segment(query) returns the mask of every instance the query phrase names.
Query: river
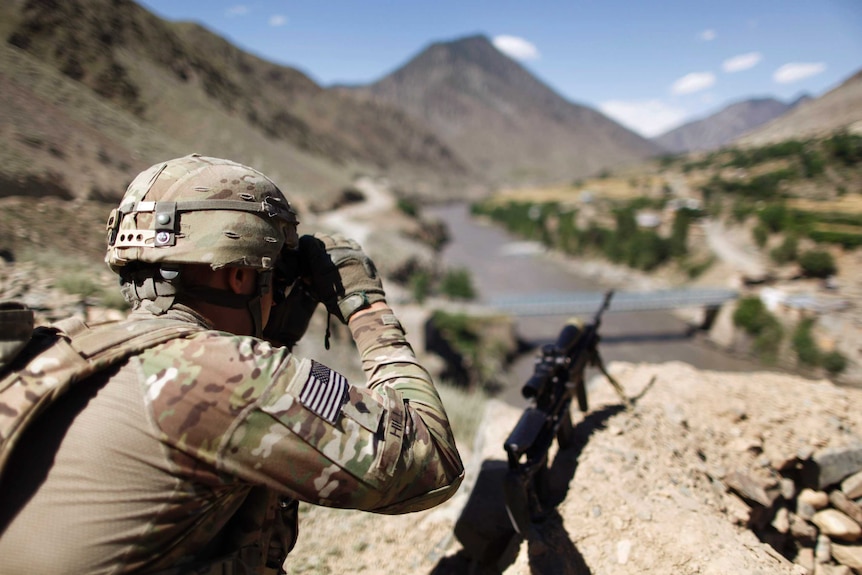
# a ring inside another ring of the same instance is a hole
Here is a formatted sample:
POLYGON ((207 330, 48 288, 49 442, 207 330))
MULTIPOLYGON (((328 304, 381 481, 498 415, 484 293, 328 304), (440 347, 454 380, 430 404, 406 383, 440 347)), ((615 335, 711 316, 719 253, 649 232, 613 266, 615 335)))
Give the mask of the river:
MULTIPOLYGON (((468 205, 451 204, 426 208, 425 214, 445 222, 449 230, 450 240, 441 254, 446 266, 469 269, 479 300, 510 295, 526 296, 533 294, 566 291, 599 291, 610 288, 561 267, 538 250, 518 249, 526 244, 500 227, 478 223, 470 217, 468 205)), ((702 369, 725 371, 753 371, 764 368, 750 361, 729 356, 699 337, 692 336, 690 325, 669 312, 610 312, 605 314, 601 329, 602 339, 599 349, 605 362, 618 361, 656 363, 671 361, 683 361, 702 369)), ((526 341, 537 344, 552 342, 569 316, 516 317, 517 334, 526 341)), ((535 350, 516 361, 511 370, 513 381, 522 381, 531 374, 535 350)), ((502 393, 508 402, 519 403, 513 390, 502 393)), ((637 284, 618 289, 638 290, 637 284)))

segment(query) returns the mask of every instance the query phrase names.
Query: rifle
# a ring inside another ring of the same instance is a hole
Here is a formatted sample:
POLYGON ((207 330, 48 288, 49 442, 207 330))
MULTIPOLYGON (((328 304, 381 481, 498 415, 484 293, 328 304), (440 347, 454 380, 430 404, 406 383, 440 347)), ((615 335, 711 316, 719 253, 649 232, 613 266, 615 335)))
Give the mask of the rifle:
POLYGON ((524 536, 531 521, 543 514, 540 496, 545 487, 549 450, 556 436, 560 448, 565 448, 572 443, 573 430, 570 409, 573 396, 577 397, 580 412, 587 412, 588 406, 585 377, 585 370, 588 365, 598 367, 613 385, 627 407, 630 403, 619 384, 608 374, 598 350, 601 316, 608 307, 613 294, 612 290, 607 292, 591 323, 585 325, 577 321, 571 321, 561 329, 555 344, 545 344, 537 357, 533 374, 522 388, 522 395, 531 402, 504 444, 508 459, 508 471, 504 480, 504 494, 508 516, 517 533, 524 536))

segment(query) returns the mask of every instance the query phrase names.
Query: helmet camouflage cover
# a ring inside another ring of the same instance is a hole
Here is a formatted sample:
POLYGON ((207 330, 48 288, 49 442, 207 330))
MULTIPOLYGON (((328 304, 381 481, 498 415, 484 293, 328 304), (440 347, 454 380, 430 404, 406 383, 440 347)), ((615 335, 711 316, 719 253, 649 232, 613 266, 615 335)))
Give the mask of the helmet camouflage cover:
POLYGON ((282 193, 270 179, 255 169, 227 160, 193 154, 188 156, 159 163, 142 172, 131 182, 118 208, 112 211, 107 223, 108 243, 106 261, 115 273, 132 262, 183 264, 207 264, 216 269, 226 266, 238 266, 271 270, 282 246, 295 247, 298 241, 296 230, 297 220, 295 213, 282 193))

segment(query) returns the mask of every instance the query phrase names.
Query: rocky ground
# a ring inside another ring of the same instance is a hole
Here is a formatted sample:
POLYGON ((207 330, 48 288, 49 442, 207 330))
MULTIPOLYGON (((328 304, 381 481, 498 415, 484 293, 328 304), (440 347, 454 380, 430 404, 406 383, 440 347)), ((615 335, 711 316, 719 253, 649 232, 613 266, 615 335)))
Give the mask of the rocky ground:
MULTIPOLYGON (((516 557, 502 557, 500 566, 507 575, 534 573, 609 574, 648 573, 713 574, 850 573, 849 568, 838 566, 836 556, 859 572, 862 547, 854 545, 862 533, 856 521, 846 519, 859 505, 843 500, 845 511, 838 511, 829 500, 843 501, 833 488, 862 464, 862 416, 855 407, 862 398, 862 391, 775 373, 730 374, 698 371, 682 362, 659 365, 615 363, 609 369, 636 404, 627 411, 602 376, 593 379, 590 386, 591 411, 584 417, 575 415, 575 444, 555 455, 550 482, 558 503, 518 546, 516 557), (817 463, 820 474, 810 470, 817 463)), ((449 502, 431 511, 405 516, 385 517, 332 510, 307 509, 302 518, 300 543, 287 561, 288 573, 413 573, 456 574, 496 572, 478 567, 472 558, 483 555, 485 540, 507 530, 503 509, 485 494, 495 494, 505 456, 502 445, 521 413, 502 402, 490 401, 475 445, 461 446, 468 470, 464 488, 449 502), (482 469, 481 492, 472 490, 482 469)))

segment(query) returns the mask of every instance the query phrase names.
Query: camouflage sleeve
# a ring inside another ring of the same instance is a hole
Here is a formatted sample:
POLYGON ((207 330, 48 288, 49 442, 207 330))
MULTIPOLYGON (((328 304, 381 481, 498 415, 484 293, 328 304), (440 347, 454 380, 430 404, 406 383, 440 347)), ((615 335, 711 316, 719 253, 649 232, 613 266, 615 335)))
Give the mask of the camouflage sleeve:
POLYGON ((438 492, 429 491, 427 496, 415 498, 379 511, 395 513, 410 511, 416 506, 430 507, 443 501, 453 494, 463 478, 464 470, 444 407, 430 375, 418 361, 400 323, 389 308, 366 313, 351 320, 349 325, 359 352, 370 390, 394 390, 404 403, 409 427, 421 431, 414 439, 420 437, 431 444, 420 446, 413 442, 407 442, 402 449, 406 451, 421 449, 427 460, 421 464, 429 467, 428 471, 434 470, 434 476, 448 479, 449 487, 438 492))
POLYGON ((368 387, 349 384, 341 375, 316 361, 294 357, 284 348, 276 348, 260 340, 214 332, 172 342, 144 353, 141 358, 147 402, 162 440, 172 447, 173 464, 179 474, 213 486, 239 481, 266 486, 291 497, 316 504, 399 514, 431 507, 451 497, 463 479, 463 469, 442 404, 425 370, 420 367, 392 313, 370 312, 350 322, 368 375, 368 387))

